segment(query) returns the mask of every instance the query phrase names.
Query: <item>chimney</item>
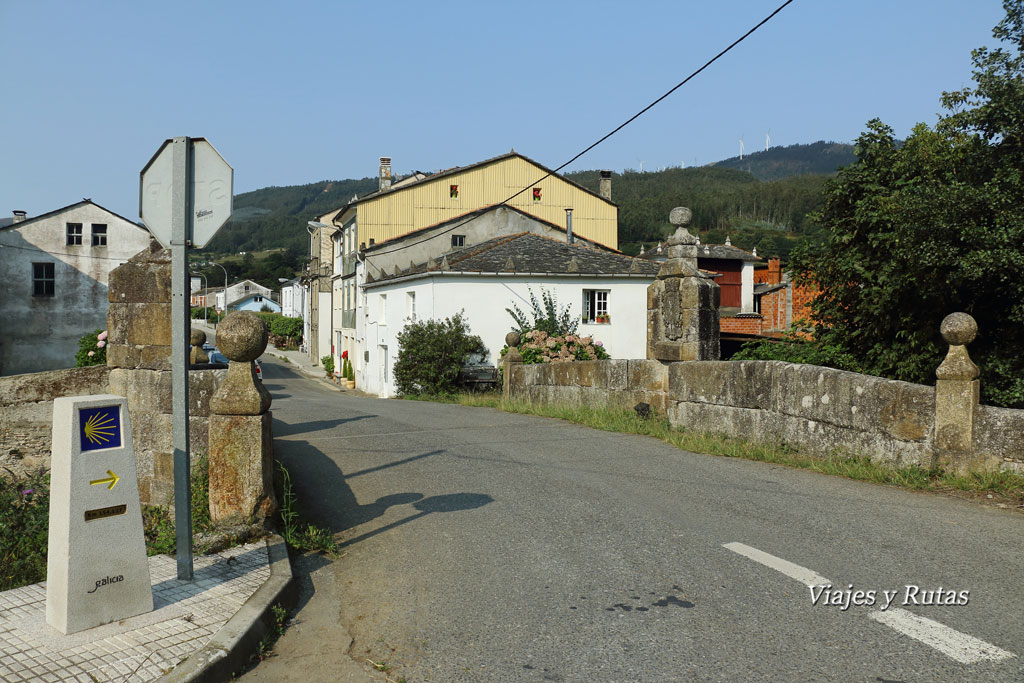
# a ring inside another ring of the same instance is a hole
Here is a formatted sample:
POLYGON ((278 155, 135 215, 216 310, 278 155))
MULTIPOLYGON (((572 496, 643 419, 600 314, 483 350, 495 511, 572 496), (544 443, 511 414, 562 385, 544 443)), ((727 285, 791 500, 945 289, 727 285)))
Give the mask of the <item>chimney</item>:
POLYGON ((379 178, 379 191, 383 192, 391 189, 392 182, 391 161, 391 157, 380 157, 379 178))
POLYGON ((566 223, 567 243, 572 244, 574 243, 574 238, 572 226, 572 208, 565 208, 566 216, 566 223))
POLYGON ((601 197, 611 202, 611 170, 600 170, 600 176, 599 193, 601 197))
POLYGON ((23 222, 26 218, 26 211, 22 210, 13 210, 13 223, 18 223, 23 222))
POLYGON ((781 262, 780 258, 769 258, 768 263, 768 284, 773 285, 780 284, 782 280, 781 262))

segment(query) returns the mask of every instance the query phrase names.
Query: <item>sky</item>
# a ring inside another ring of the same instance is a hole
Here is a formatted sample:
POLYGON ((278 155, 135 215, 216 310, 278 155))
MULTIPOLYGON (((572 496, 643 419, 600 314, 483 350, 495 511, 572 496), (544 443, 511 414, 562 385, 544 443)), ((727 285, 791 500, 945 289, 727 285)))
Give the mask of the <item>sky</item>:
MULTIPOLYGON (((132 220, 138 217, 139 172, 165 139, 176 136, 206 137, 234 169, 234 191, 377 175, 379 156, 391 156, 396 174, 465 165, 514 150, 554 169, 655 100, 776 9, 784 0, 474 2, 259 2, 69 2, 0 0, 0 24, 5 55, 0 71, 0 217, 22 209, 35 216, 87 198, 132 220)), ((764 148, 767 132, 773 145, 855 140, 870 119, 880 117, 902 137, 918 122, 935 123, 941 92, 971 85, 970 50, 995 43, 990 31, 1004 15, 998 0, 796 0, 745 41, 636 121, 565 169, 624 170, 701 165, 738 155, 741 136, 747 153, 764 148)))

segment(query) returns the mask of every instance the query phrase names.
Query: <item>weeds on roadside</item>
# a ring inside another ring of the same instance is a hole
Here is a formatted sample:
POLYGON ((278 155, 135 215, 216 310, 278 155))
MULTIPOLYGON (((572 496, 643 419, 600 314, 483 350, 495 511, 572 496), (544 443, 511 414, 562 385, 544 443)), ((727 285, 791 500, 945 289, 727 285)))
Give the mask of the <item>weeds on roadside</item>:
POLYGON ((809 456, 783 443, 758 443, 719 434, 692 431, 672 426, 665 417, 640 418, 632 408, 558 405, 535 405, 519 400, 507 400, 498 392, 484 393, 465 393, 441 398, 423 397, 418 398, 475 407, 489 407, 504 411, 562 419, 601 430, 649 436, 665 441, 682 450, 765 462, 815 471, 821 473, 922 491, 988 493, 1000 497, 1017 506, 1024 506, 1024 476, 1009 472, 975 473, 968 475, 957 475, 938 468, 929 469, 916 466, 896 467, 874 462, 869 457, 847 453, 835 453, 827 457, 809 456))
POLYGON ((47 559, 49 498, 50 477, 48 471, 41 469, 25 477, 0 478, 0 591, 43 581, 46 577, 47 559))
MULTIPOLYGON (((146 539, 147 556, 176 553, 176 533, 174 521, 167 506, 142 505, 142 510, 144 535, 146 539)), ((209 474, 208 459, 205 454, 200 454, 190 469, 191 507, 193 533, 210 532, 213 528, 209 510, 209 474)))
POLYGON ((277 464, 280 475, 280 512, 282 535, 288 545, 296 549, 318 551, 323 553, 335 560, 339 555, 340 548, 329 531, 323 528, 307 522, 303 524, 297 505, 296 496, 293 489, 290 474, 283 464, 278 461, 277 464))

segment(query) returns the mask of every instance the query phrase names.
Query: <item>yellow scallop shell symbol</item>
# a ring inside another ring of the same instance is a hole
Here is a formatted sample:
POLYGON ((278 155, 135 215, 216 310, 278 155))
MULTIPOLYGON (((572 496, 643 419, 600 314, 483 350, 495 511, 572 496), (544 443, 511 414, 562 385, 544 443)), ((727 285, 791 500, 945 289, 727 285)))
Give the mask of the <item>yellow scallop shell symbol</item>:
POLYGON ((93 444, 103 444, 109 442, 115 433, 114 423, 115 423, 114 417, 109 413, 97 413, 89 417, 84 428, 84 432, 87 439, 93 444))

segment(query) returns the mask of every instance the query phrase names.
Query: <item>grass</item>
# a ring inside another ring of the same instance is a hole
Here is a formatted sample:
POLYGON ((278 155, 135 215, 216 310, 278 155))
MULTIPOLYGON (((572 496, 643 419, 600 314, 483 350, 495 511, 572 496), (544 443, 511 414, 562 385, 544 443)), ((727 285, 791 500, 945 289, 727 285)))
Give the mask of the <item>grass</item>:
POLYGON ((288 545, 296 549, 306 551, 320 551, 335 560, 340 554, 340 547, 328 530, 303 520, 298 508, 296 496, 293 489, 290 474, 283 464, 277 462, 279 477, 279 486, 280 517, 282 536, 288 545))
POLYGON ((712 433, 693 431, 672 426, 665 417, 640 418, 630 407, 605 407, 558 405, 535 405, 519 400, 506 400, 499 392, 465 393, 442 397, 410 396, 410 400, 425 400, 477 407, 489 407, 508 412, 557 418, 601 430, 654 437, 685 451, 747 459, 814 471, 820 473, 914 490, 936 492, 974 498, 984 497, 1011 507, 1024 508, 1024 476, 1008 472, 976 473, 961 476, 938 468, 928 469, 917 466, 896 467, 874 462, 866 456, 837 453, 825 457, 809 455, 783 443, 759 443, 712 433))
MULTIPOLYGON (((142 505, 144 535, 146 539, 147 556, 176 553, 176 531, 169 507, 164 506, 142 505)), ((192 526, 193 534, 213 531, 213 526, 209 511, 209 469, 207 456, 203 454, 198 456, 190 469, 192 526)))

